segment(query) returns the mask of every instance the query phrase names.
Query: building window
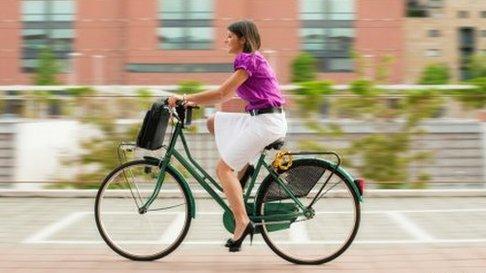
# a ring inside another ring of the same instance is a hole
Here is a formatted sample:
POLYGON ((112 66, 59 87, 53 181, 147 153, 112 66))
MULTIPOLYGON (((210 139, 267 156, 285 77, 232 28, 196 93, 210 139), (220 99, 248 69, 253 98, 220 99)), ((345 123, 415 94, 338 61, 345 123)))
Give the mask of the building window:
POLYGON ((441 54, 440 50, 438 49, 427 49, 426 52, 426 57, 439 57, 441 54))
POLYGON ((486 18, 486 11, 481 11, 480 16, 482 18, 486 18))
POLYGON ((354 65, 351 54, 352 48, 354 42, 355 32, 353 25, 356 16, 355 9, 355 0, 300 0, 300 11, 301 27, 299 31, 301 46, 301 50, 311 53, 317 59, 317 67, 320 72, 348 72, 354 70, 354 65))
POLYGON ((469 61, 471 57, 476 51, 475 35, 477 35, 475 28, 467 27, 463 27, 458 29, 459 47, 459 52, 458 52, 460 60, 460 70, 461 80, 468 80, 471 76, 469 69, 469 61))
POLYGON ((233 71, 233 63, 195 63, 191 64, 163 63, 147 63, 143 64, 137 63, 129 64, 125 66, 126 72, 139 73, 225 73, 233 71))
POLYGON ((73 23, 75 15, 75 0, 22 0, 22 68, 24 72, 34 72, 37 66, 39 53, 42 48, 47 47, 53 51, 63 70, 67 67, 68 54, 72 52, 73 46, 74 34, 73 23))
POLYGON ((158 13, 159 25, 157 32, 159 43, 159 48, 169 50, 178 50, 182 49, 189 50, 202 50, 212 48, 214 37, 213 19, 214 15, 213 0, 158 0, 158 13))
POLYGON ((467 11, 458 11, 457 16, 459 18, 469 18, 469 12, 467 11))
POLYGON ((428 36, 431 37, 439 37, 441 36, 441 32, 439 30, 435 29, 431 29, 429 30, 428 31, 428 36))
POLYGON ((429 0, 428 3, 428 7, 431 8, 443 8, 444 6, 444 1, 442 0, 429 0))
POLYGON ((486 30, 481 30, 481 36, 484 38, 486 38, 486 30))
POLYGON ((426 5, 422 3, 418 0, 407 0, 406 3, 406 11, 407 17, 429 17, 429 11, 426 5))

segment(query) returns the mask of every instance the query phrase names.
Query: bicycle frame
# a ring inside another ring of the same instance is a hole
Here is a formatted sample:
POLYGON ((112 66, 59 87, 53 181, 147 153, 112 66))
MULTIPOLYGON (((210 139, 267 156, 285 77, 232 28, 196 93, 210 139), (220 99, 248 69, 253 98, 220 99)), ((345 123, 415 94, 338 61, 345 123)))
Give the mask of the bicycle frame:
MULTIPOLYGON (((175 169, 171 163, 172 158, 175 158, 196 180, 221 207, 226 212, 232 214, 231 210, 223 199, 218 193, 223 193, 223 189, 217 183, 192 157, 183 132, 183 123, 179 119, 176 123, 174 131, 168 146, 163 145, 166 149, 165 157, 160 159, 153 158, 159 161, 160 172, 156 184, 154 191, 146 202, 140 209, 142 211, 147 211, 149 207, 157 197, 160 192, 165 176, 165 169, 169 166, 175 169), (187 159, 174 148, 179 137, 182 142, 187 159)), ((285 185, 274 170, 272 166, 265 162, 266 151, 263 150, 255 167, 255 171, 251 179, 247 189, 244 195, 244 203, 246 204, 251 196, 251 192, 254 186, 259 173, 264 167, 273 177, 300 209, 300 212, 286 214, 272 215, 261 217, 256 217, 256 207, 249 215, 252 220, 258 222, 262 220, 266 220, 270 221, 275 220, 291 219, 303 215, 309 215, 308 212, 312 209, 303 205, 285 185)), ((195 218, 195 211, 193 215, 195 218)))

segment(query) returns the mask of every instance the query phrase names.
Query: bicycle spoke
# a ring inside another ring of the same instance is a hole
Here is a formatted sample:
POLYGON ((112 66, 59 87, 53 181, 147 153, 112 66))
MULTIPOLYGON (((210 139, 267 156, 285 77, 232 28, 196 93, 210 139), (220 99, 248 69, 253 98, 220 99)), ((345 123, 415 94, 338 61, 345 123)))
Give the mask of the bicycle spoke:
POLYGON ((97 196, 95 213, 96 223, 104 241, 115 251, 122 256, 135 260, 154 260, 169 254, 180 244, 186 235, 191 221, 188 208, 190 204, 185 190, 181 185, 181 181, 170 171, 166 172, 166 182, 175 186, 174 188, 162 187, 159 193, 155 195, 151 208, 143 212, 137 210, 139 203, 150 196, 154 191, 157 185, 156 172, 148 172, 146 168, 157 168, 155 164, 143 160, 139 160, 126 163, 119 167, 118 171, 112 173, 105 179, 97 196))
POLYGON ((281 257, 291 262, 299 264, 321 264, 333 260, 344 252, 353 241, 359 227, 360 215, 359 202, 354 194, 351 186, 343 175, 335 170, 333 166, 324 161, 316 159, 297 159, 293 164, 291 168, 286 171, 287 183, 282 185, 292 192, 305 207, 313 209, 309 211, 314 213, 293 216, 292 213, 298 209, 297 202, 285 194, 277 185, 275 181, 271 180, 262 184, 257 200, 257 212, 261 219, 261 232, 265 241, 274 252, 281 257), (291 222, 277 221, 279 214, 292 216, 291 222), (330 175, 318 175, 327 171, 330 175), (318 188, 315 192, 311 192, 313 188, 318 188), (334 191, 340 193, 335 196, 334 191), (322 198, 325 194, 327 198, 322 198))
POLYGON ((328 192, 340 183, 340 181, 337 182, 333 185, 327 190, 323 193, 321 194, 320 195, 315 201, 316 202, 321 198, 328 192))
POLYGON ((148 209, 148 211, 159 211, 171 209, 177 207, 184 205, 186 205, 186 203, 182 203, 180 204, 167 207, 160 208, 148 209))
MULTIPOLYGON (((142 204, 143 203, 142 198, 138 189, 135 184, 135 187, 137 188, 138 196, 139 194, 140 206, 138 201, 137 203, 137 199, 134 194, 132 188, 130 184, 132 184, 129 179, 128 180, 125 174, 126 170, 124 170, 122 171, 123 177, 124 177, 131 194, 137 208, 138 209, 140 209, 140 207, 142 204)), ((132 173, 133 180, 135 180, 135 178, 132 173)), ((130 170, 129 170, 130 172, 132 171, 130 170)))

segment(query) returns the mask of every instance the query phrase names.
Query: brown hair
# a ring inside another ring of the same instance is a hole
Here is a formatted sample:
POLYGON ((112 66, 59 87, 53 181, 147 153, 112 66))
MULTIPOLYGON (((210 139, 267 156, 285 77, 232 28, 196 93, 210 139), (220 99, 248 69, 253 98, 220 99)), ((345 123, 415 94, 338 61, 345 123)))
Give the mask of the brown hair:
POLYGON ((230 24, 227 29, 236 35, 240 38, 245 38, 245 42, 243 48, 243 52, 252 53, 259 49, 261 45, 260 37, 257 26, 252 22, 247 20, 243 20, 230 24))

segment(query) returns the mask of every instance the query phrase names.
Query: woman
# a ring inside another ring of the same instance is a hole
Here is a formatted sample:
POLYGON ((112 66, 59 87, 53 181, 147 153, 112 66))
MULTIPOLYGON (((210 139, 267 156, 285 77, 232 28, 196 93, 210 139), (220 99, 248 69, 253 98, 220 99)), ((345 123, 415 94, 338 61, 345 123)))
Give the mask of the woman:
POLYGON ((245 108, 246 113, 236 113, 218 112, 207 119, 207 126, 210 133, 214 135, 218 151, 221 157, 217 164, 216 174, 221 182, 235 220, 235 227, 233 239, 229 239, 226 245, 232 251, 239 251, 243 241, 249 233, 252 237, 255 227, 248 217, 243 199, 243 191, 237 176, 233 172, 238 171, 239 178, 243 175, 248 166, 262 151, 265 147, 276 140, 285 136, 287 129, 285 115, 281 107, 284 103, 275 74, 266 59, 257 51, 260 47, 260 37, 256 25, 250 21, 238 21, 229 26, 225 42, 228 52, 235 55, 234 66, 234 73, 216 90, 207 91, 195 94, 180 96, 174 95, 169 98, 169 106, 175 106, 177 100, 183 100, 189 105, 203 105, 221 103, 237 95, 248 103, 245 108))

